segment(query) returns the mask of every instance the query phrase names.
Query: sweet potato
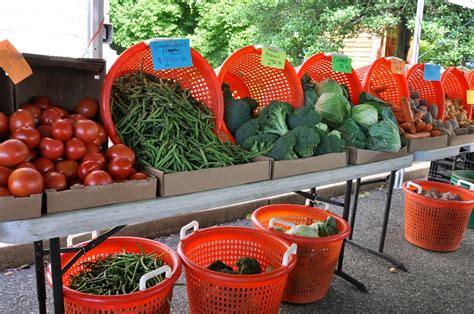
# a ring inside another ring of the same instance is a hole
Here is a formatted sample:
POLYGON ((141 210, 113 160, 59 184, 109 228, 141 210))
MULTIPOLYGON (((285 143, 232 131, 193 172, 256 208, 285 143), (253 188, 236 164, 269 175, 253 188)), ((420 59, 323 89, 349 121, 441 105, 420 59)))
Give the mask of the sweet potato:
POLYGON ((440 134, 442 133, 438 130, 432 130, 430 133, 431 137, 434 137, 442 135, 440 134))
POLYGON ((401 122, 400 126, 403 130, 407 131, 410 130, 410 123, 406 122, 402 123, 401 122))
POLYGON ((433 125, 431 124, 425 124, 425 126, 422 131, 425 132, 431 132, 433 129, 433 125))
POLYGON ((404 134, 405 138, 410 139, 418 139, 427 138, 431 136, 429 132, 419 132, 421 133, 411 134, 404 134))
POLYGON ((405 121, 409 123, 410 125, 409 133, 413 134, 416 133, 416 127, 414 123, 413 114, 411 110, 410 105, 408 101, 405 97, 402 97, 400 101, 402 106, 403 113, 405 118, 405 121))
POLYGON ((416 125, 417 132, 422 132, 424 129, 426 125, 424 121, 421 120, 420 119, 416 125))

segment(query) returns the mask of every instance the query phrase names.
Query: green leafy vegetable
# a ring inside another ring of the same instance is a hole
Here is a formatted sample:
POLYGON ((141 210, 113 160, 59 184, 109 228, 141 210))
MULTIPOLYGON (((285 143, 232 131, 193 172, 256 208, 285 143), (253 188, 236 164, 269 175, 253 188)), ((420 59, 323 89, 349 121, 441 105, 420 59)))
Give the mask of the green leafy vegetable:
POLYGON ((290 115, 288 119, 288 123, 289 129, 293 129, 300 126, 306 126, 314 128, 317 124, 321 122, 321 117, 319 113, 315 111, 314 106, 308 107, 310 106, 305 106, 297 109, 290 115))
POLYGON ((301 84, 303 89, 304 95, 304 106, 307 106, 314 107, 318 98, 316 91, 316 87, 310 76, 305 73, 301 79, 301 84))
MULTIPOLYGON (((317 230, 307 225, 297 225, 295 235, 305 237, 310 237, 314 238, 319 237, 318 232, 317 230)), ((292 229, 290 229, 285 232, 288 234, 292 234, 292 229)))
POLYGON ((287 118, 293 111, 293 107, 289 104, 285 102, 273 101, 260 112, 260 116, 259 120, 261 125, 261 130, 265 133, 270 133, 280 135, 280 136, 285 134, 289 131, 286 122, 287 118))
POLYGON ((263 156, 275 146, 275 142, 278 138, 278 136, 274 134, 267 134, 264 133, 248 137, 243 143, 242 146, 245 150, 256 153, 260 152, 263 156))
POLYGON ((297 159, 298 157, 294 151, 294 148, 296 144, 296 139, 295 135, 291 133, 287 133, 276 140, 273 147, 266 155, 267 156, 275 160, 288 160, 297 159))
POLYGON ((326 93, 335 93, 340 95, 344 97, 344 92, 342 87, 334 80, 330 78, 329 78, 322 81, 316 83, 316 88, 318 96, 320 96, 326 93))
POLYGON ((394 153, 399 151, 401 147, 401 142, 398 128, 390 120, 384 120, 380 122, 373 125, 369 128, 369 137, 368 141, 367 148, 375 151, 390 152, 394 153))
POLYGON ((213 262, 206 268, 213 271, 226 273, 230 273, 237 274, 233 271, 232 267, 227 265, 220 260, 217 260, 213 262))
POLYGON ((328 134, 321 137, 321 142, 317 147, 315 155, 321 155, 331 153, 339 153, 343 151, 345 144, 344 140, 342 138, 341 140, 341 135, 339 131, 333 130, 328 134))
POLYGON ((357 106, 352 107, 351 114, 351 118, 361 126, 367 129, 374 124, 378 122, 378 114, 377 109, 370 105, 362 104, 357 106))
POLYGON ((261 134, 260 127, 260 125, 257 119, 250 119, 238 128, 235 134, 235 139, 237 144, 242 144, 248 137, 256 135, 261 134))
POLYGON ((229 131, 234 135, 238 128, 246 122, 251 119, 252 110, 249 104, 242 100, 231 99, 227 101, 224 107, 224 120, 229 131))
POLYGON ((330 125, 339 125, 349 117, 351 109, 351 107, 347 99, 341 94, 336 93, 332 92, 328 92, 321 95, 316 103, 315 110, 320 113, 322 117, 322 121, 330 125))
POLYGON ((262 271, 259 263, 256 259, 248 257, 243 257, 245 258, 241 258, 235 263, 238 267, 237 273, 241 275, 258 274, 260 274, 262 271))
POLYGON ((340 126, 338 130, 339 130, 341 134, 341 138, 345 141, 346 146, 349 146, 361 149, 365 148, 367 144, 367 137, 357 123, 353 119, 349 118, 340 126))
POLYGON ((295 135, 296 139, 296 145, 294 146, 294 150, 298 157, 305 158, 313 156, 319 143, 320 143, 320 138, 318 133, 314 127, 300 126, 290 131, 291 134, 295 135))

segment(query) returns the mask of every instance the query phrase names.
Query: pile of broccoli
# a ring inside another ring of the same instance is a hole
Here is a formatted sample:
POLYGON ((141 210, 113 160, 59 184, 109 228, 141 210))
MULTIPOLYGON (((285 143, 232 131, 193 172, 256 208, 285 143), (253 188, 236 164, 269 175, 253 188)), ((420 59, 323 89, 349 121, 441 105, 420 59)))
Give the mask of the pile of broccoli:
POLYGON ((234 263, 238 268, 235 272, 232 267, 227 265, 223 262, 221 260, 217 260, 211 263, 207 268, 208 269, 214 271, 228 274, 243 275, 258 274, 263 273, 259 262, 255 258, 246 257, 240 258, 234 263))

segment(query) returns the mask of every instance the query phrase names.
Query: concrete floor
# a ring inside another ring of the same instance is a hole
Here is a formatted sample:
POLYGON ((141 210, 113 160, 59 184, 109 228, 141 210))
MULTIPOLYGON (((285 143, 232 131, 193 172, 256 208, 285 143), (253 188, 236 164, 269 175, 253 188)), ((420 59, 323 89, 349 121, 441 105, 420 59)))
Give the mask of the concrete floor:
MULTIPOLYGON (((403 235, 403 192, 395 191, 393 200, 385 251, 396 259, 403 261, 408 268, 408 272, 390 273, 390 263, 348 245, 344 267, 346 272, 366 284, 369 290, 368 294, 361 293, 347 282, 336 276, 326 297, 318 302, 302 306, 282 304, 280 313, 351 312, 375 313, 388 312, 418 313, 422 312, 439 313, 474 313, 474 295, 471 291, 474 280, 474 274, 472 266, 474 255, 474 230, 470 229, 466 230, 464 240, 459 250, 452 253, 438 253, 426 251, 413 246, 406 242, 403 235)), ((37 309, 34 272, 34 268, 19 270, 10 275, 0 274, 0 313, 36 313, 37 309)), ((385 196, 382 190, 375 190, 360 197, 358 215, 353 239, 371 247, 376 248, 381 227, 385 196)), ((186 286, 175 286, 173 298, 173 313, 187 313, 186 286)), ((177 234, 157 239, 175 249, 179 240, 177 234)), ((251 226, 249 221, 237 221, 227 224, 251 226)), ((52 309, 51 294, 48 290, 48 306, 52 309)), ((335 213, 341 214, 340 209, 333 209, 335 213)), ((184 282, 182 277, 179 282, 184 282)))

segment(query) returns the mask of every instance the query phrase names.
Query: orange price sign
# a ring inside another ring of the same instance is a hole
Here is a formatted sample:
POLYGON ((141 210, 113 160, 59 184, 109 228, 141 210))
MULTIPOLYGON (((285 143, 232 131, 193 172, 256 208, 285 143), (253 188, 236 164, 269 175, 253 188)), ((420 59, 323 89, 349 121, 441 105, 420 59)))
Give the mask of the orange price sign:
POLYGON ((17 84, 29 76, 33 73, 31 68, 28 64, 24 58, 17 50, 8 40, 0 41, 0 65, 3 69, 8 75, 15 85, 17 84))
POLYGON ((400 59, 395 58, 391 60, 391 69, 392 73, 404 75, 405 73, 405 61, 400 59))

